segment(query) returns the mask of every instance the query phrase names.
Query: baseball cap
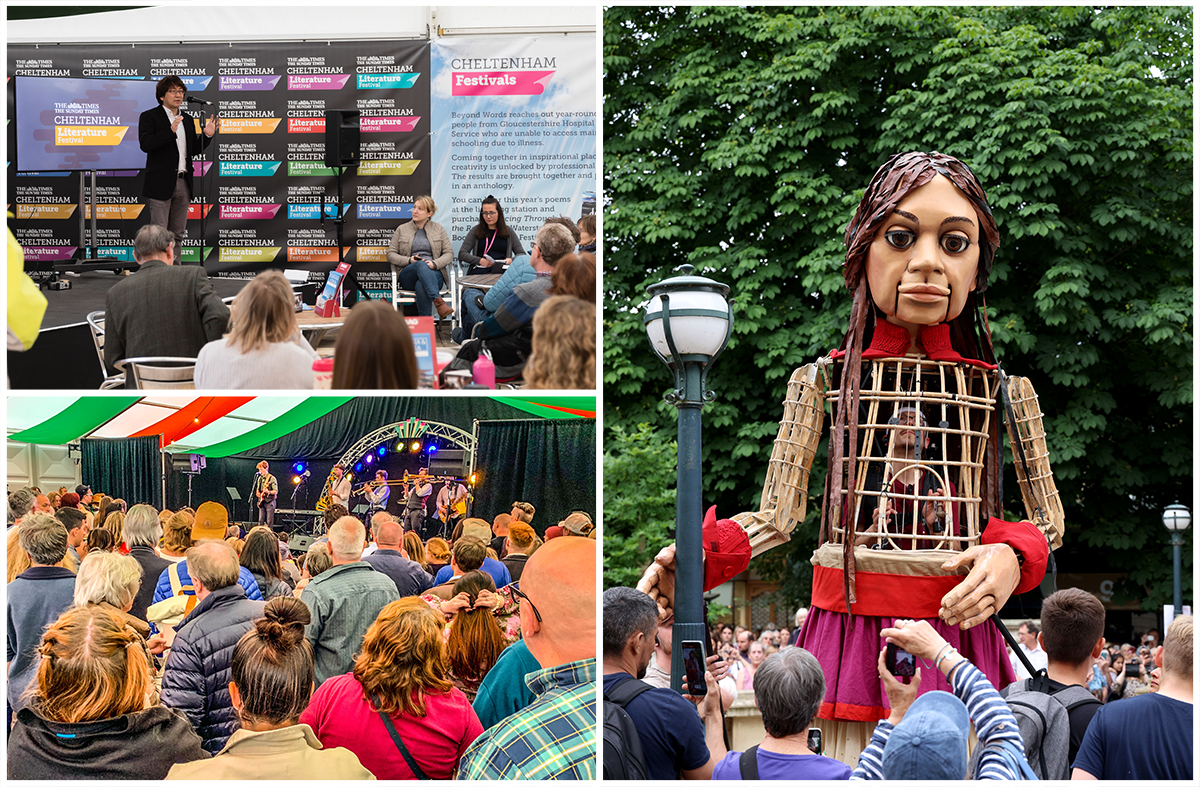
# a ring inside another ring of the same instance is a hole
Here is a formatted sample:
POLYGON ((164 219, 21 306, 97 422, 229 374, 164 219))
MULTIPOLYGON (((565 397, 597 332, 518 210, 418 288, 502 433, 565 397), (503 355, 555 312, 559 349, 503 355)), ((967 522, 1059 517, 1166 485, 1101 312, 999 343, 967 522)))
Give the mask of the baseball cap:
POLYGON ((75 493, 81 498, 85 496, 91 492, 90 486, 80 484, 75 489, 75 493))
POLYGON ((191 532, 191 537, 194 542, 206 539, 214 539, 223 540, 226 536, 228 525, 228 516, 227 511, 223 505, 213 502, 204 502, 197 508, 191 532))
POLYGON ((565 534, 581 536, 586 536, 594 527, 593 521, 587 513, 580 511, 576 511, 571 513, 568 517, 559 523, 565 534))
POLYGON ((463 520, 462 537, 473 537, 486 545, 489 544, 493 536, 491 525, 484 520, 477 518, 467 518, 463 520))
POLYGON ((967 773, 967 739, 970 727, 969 715, 963 702, 948 691, 931 690, 918 697, 892 732, 884 749, 881 762, 884 780, 950 780, 961 781, 967 773))
POLYGON ((563 526, 555 525, 547 528, 544 537, 544 542, 564 535, 563 526))

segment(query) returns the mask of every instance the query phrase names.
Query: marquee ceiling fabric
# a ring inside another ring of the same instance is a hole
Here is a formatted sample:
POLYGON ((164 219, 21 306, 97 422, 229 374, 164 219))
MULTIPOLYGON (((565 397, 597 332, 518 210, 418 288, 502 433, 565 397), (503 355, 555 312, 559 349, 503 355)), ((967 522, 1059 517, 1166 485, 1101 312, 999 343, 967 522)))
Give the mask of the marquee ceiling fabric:
MULTIPOLYGON (((120 396, 84 396, 12 397, 8 399, 8 441, 60 446, 85 438, 113 438, 159 436, 161 448, 173 453, 196 453, 215 458, 238 454, 263 446, 298 431, 353 400, 364 406, 368 397, 286 395, 258 396, 195 396, 163 395, 142 397, 120 396)), ((481 397, 479 408, 493 418, 595 418, 596 397, 505 397, 481 397), (506 405, 502 408, 486 407, 482 402, 506 405)), ((470 398, 420 397, 402 401, 421 404, 438 415, 455 402, 466 402, 470 398)), ((385 398, 380 414, 403 406, 401 398, 385 398)))

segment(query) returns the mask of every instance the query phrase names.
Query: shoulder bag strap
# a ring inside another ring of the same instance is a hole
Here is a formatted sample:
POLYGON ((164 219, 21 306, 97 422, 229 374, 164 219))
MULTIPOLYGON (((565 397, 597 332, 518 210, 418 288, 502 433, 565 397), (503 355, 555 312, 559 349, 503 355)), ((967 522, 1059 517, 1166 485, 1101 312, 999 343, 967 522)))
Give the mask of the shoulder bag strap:
MULTIPOLYGON (((417 780, 426 780, 428 778, 416 762, 400 737, 389 715, 381 710, 378 710, 380 715, 386 728, 394 743, 412 772, 417 780)), ((372 698, 374 705, 379 706, 377 699, 372 698)))
POLYGON ((742 781, 755 781, 759 780, 759 775, 757 761, 757 752, 758 746, 756 745, 751 747, 741 754, 739 761, 739 769, 742 781))

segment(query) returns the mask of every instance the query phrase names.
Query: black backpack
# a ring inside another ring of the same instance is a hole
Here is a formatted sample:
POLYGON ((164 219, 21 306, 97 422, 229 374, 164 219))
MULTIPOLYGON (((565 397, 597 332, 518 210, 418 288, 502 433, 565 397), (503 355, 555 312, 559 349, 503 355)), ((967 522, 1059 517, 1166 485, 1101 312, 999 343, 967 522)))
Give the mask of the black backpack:
POLYGON ((640 680, 629 678, 604 691, 603 728, 604 780, 647 780, 649 776, 639 736, 631 718, 625 709, 630 701, 653 687, 640 680))

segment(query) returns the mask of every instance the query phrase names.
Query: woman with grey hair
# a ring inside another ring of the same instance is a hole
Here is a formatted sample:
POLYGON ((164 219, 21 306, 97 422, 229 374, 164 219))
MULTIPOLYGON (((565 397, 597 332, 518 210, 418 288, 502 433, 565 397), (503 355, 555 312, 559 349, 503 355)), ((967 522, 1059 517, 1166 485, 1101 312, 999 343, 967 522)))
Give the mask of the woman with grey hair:
POLYGON ((147 608, 152 604, 157 581, 163 571, 172 563, 156 553, 156 547, 163 534, 162 523, 159 513, 153 506, 140 504, 131 507, 124 520, 124 535, 129 548, 129 554, 141 567, 143 579, 135 595, 129 614, 143 621, 147 620, 147 608))
POLYGON ((794 647, 770 655, 757 670, 754 680, 754 689, 766 734, 764 741, 744 752, 730 752, 714 767, 712 780, 746 779, 779 780, 847 780, 850 776, 850 766, 808 749, 808 733, 825 695, 825 680, 820 664, 812 654, 802 648, 794 647))
POLYGON ((74 606, 99 604, 114 612, 145 638, 150 634, 148 624, 129 614, 142 579, 142 571, 136 560, 129 556, 101 550, 94 550, 87 555, 80 564, 76 579, 74 593, 74 606))

